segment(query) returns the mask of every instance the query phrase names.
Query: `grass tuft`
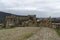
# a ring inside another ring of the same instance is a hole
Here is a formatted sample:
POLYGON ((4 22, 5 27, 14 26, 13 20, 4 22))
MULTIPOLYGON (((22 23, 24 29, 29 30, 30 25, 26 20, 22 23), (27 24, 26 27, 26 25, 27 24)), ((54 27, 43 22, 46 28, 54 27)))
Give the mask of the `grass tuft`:
POLYGON ((34 33, 30 33, 32 34, 25 34, 21 36, 21 38, 18 37, 16 40, 25 40, 33 36, 34 33))

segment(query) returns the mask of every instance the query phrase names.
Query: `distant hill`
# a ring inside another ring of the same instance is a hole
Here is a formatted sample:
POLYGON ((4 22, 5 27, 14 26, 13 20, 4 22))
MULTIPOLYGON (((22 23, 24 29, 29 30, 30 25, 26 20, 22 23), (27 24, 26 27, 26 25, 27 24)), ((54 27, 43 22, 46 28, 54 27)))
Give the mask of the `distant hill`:
POLYGON ((0 11, 0 16, 3 16, 12 15, 14 14, 4 12, 0 11))
POLYGON ((13 14, 0 11, 0 23, 4 22, 5 16, 13 15, 13 14))

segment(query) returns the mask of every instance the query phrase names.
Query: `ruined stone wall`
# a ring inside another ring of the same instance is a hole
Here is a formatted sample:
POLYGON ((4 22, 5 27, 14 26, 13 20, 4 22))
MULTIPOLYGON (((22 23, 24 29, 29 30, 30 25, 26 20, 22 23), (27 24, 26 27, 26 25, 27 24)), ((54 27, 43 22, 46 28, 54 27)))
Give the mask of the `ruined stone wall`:
POLYGON ((52 24, 50 16, 49 18, 46 18, 39 21, 38 24, 40 27, 52 27, 52 24))
POLYGON ((37 26, 37 24, 36 15, 30 15, 29 17, 31 22, 29 22, 29 26, 35 26, 33 27, 37 26))
POLYGON ((12 15, 10 16, 6 16, 5 21, 5 25, 6 27, 11 26, 28 26, 26 25, 30 26, 32 23, 32 25, 35 24, 35 26, 37 22, 36 19, 36 15, 32 15, 24 16, 16 16, 12 15))
POLYGON ((16 21, 16 16, 12 15, 10 16, 6 16, 5 21, 6 21, 5 24, 6 22, 5 26, 7 27, 10 26, 14 26, 16 22, 15 19, 16 21))

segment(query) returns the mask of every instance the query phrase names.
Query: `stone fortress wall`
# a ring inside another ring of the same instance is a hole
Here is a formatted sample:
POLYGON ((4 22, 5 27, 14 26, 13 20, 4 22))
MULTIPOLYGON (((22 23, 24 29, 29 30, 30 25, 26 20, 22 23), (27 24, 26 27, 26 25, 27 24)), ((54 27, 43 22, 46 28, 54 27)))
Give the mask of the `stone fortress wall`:
POLYGON ((12 26, 22 26, 20 27, 25 26, 29 26, 35 24, 36 26, 37 22, 36 19, 36 15, 32 15, 24 16, 18 16, 12 15, 10 16, 6 16, 4 24, 6 25, 3 25, 7 27, 12 26))

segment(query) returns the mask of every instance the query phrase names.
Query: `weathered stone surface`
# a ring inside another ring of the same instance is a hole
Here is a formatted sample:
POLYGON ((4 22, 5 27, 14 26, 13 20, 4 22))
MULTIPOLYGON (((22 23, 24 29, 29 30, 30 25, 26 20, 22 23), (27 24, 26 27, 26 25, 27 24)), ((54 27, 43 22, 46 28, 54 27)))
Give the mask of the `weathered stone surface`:
POLYGON ((29 26, 35 24, 36 25, 37 24, 36 17, 35 15, 28 15, 28 16, 15 16, 16 15, 6 16, 5 20, 7 21, 5 23, 8 28, 8 26, 27 26, 27 25, 29 26), (28 21, 28 22, 27 21, 28 21), (26 23, 27 22, 27 23, 26 23))

